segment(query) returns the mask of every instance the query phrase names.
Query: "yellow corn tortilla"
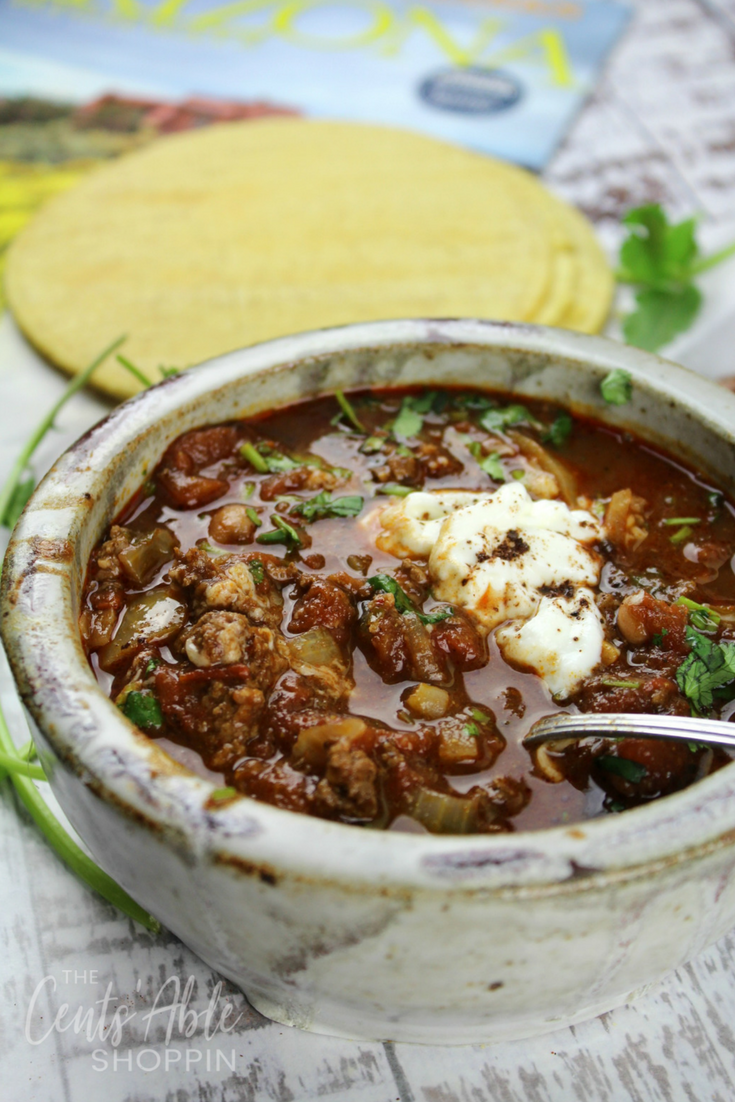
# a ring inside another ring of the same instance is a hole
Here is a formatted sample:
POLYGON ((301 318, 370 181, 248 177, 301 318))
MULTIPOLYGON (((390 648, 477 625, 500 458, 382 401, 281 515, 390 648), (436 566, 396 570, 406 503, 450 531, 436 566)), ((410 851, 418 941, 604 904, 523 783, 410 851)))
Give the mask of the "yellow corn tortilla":
MULTIPOLYGON (((10 306, 27 337, 52 361, 71 374, 81 371, 112 339, 127 333, 124 354, 155 380, 160 364, 184 367, 248 344, 304 330, 359 321, 414 316, 476 316, 496 319, 597 324, 607 311, 610 295, 604 279, 583 275, 595 256, 592 230, 523 170, 417 134, 385 128, 323 121, 282 118, 221 125, 162 139, 94 172, 70 191, 52 200, 14 241, 7 256, 6 289, 10 306), (597 297, 595 303, 576 310, 573 299, 577 288, 597 297)), ((140 388, 113 360, 97 371, 96 385, 120 398, 140 388)))

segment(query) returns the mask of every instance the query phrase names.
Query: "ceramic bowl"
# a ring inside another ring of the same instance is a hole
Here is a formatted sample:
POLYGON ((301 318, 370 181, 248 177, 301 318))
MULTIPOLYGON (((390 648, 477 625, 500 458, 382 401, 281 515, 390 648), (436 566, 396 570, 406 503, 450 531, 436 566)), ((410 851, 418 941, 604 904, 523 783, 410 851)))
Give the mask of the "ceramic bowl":
POLYGON ((3 639, 57 799, 101 866, 208 963, 241 987, 255 1007, 273 1020, 310 1030, 361 1039, 454 1043, 520 1038, 579 1021, 615 1007, 700 951, 735 923, 735 765, 677 794, 620 815, 534 833, 465 837, 383 833, 310 818, 242 798, 213 812, 206 805, 212 785, 180 768, 131 725, 97 687, 80 644, 77 617, 87 558, 107 523, 122 508, 171 440, 183 431, 343 387, 417 383, 482 385, 570 404, 573 409, 640 433, 709 473, 727 490, 735 493, 735 397, 682 368, 603 339, 532 327, 471 321, 415 320, 370 324, 305 334, 232 353, 170 380, 124 404, 63 455, 35 493, 14 534, 3 573, 3 639), (603 375, 620 366, 634 377, 633 400, 623 408, 605 405, 598 389, 603 375))

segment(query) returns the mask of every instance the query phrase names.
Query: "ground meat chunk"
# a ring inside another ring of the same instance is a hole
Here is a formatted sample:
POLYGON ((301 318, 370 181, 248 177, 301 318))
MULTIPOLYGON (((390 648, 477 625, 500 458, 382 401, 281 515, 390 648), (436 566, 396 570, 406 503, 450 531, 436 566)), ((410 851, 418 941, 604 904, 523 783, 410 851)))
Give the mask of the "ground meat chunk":
POLYGON ((341 739, 328 750, 326 774, 317 786, 315 794, 315 809, 322 814, 333 814, 343 817, 360 820, 373 820, 378 813, 377 766, 363 750, 352 747, 349 739, 341 739))
POLYGON ((273 582, 261 559, 248 560, 237 556, 211 556, 197 548, 191 548, 170 571, 170 577, 185 589, 193 590, 192 607, 195 617, 216 609, 245 613, 252 622, 276 628, 281 624, 283 601, 279 590, 273 582))
POLYGON ((327 630, 338 644, 346 645, 351 636, 353 626, 356 620, 356 609, 353 601, 345 590, 330 578, 304 576, 298 584, 301 594, 294 607, 289 627, 290 631, 297 634, 304 632, 316 626, 320 626, 327 630))
POLYGON ((441 478, 462 473, 463 467, 461 461, 446 448, 440 445, 432 443, 422 443, 414 450, 419 463, 421 471, 426 478, 441 478))
POLYGON ((109 538, 103 543, 97 552, 95 578, 100 582, 118 580, 124 578, 124 572, 118 555, 129 549, 132 545, 133 539, 132 534, 128 529, 114 524, 110 530, 109 538))
POLYGON ((288 667, 286 643, 283 639, 269 628, 252 625, 245 614, 226 611, 215 611, 205 614, 193 625, 185 630, 177 639, 176 651, 183 652, 192 664, 200 668, 228 665, 237 663, 247 665, 250 671, 249 680, 262 689, 270 688, 277 678, 288 667))
POLYGON ((680 692, 676 683, 672 678, 657 674, 652 675, 632 670, 631 687, 611 687, 604 684, 604 679, 591 679, 581 690, 574 699, 581 710, 587 712, 607 713, 614 712, 631 713, 666 714, 687 716, 691 715, 690 705, 680 692))
POLYGON ((233 454, 238 438, 236 430, 228 426, 217 426, 212 428, 190 432, 181 437, 172 444, 164 455, 161 468, 158 473, 158 481, 167 493, 176 507, 193 508, 209 504, 228 491, 229 485, 226 479, 200 474, 201 470, 233 454))
POLYGON ((468 671, 482 668, 488 661, 486 642, 468 618, 458 612, 437 624, 432 629, 432 644, 438 651, 446 656, 458 670, 468 671))
POLYGON ((436 684, 445 684, 451 681, 445 657, 438 648, 434 648, 430 632, 414 613, 399 613, 395 606, 395 600, 392 594, 380 593, 367 603, 358 631, 359 644, 372 668, 388 683, 409 679, 436 684))
POLYGON ((378 467, 373 468, 372 473, 374 480, 380 483, 395 482, 404 484, 417 485, 422 481, 422 467, 414 454, 406 455, 395 453, 388 457, 385 463, 378 467))
POLYGON ((251 518, 252 509, 245 505, 237 503, 230 503, 219 508, 212 516, 209 523, 209 534, 211 538, 222 544, 244 544, 252 542, 256 529, 256 522, 251 518))
POLYGON ((245 752, 249 741, 257 736, 259 719, 265 704, 264 692, 249 682, 250 671, 247 666, 234 665, 223 669, 214 668, 182 672, 166 665, 155 672, 156 690, 165 719, 186 741, 200 752, 207 767, 215 771, 229 771, 245 752))
POLYGON ((685 637, 688 614, 686 607, 679 605, 673 605, 657 599, 641 590, 626 597, 620 605, 617 615, 617 627, 620 633, 627 642, 635 646, 648 642, 655 636, 657 645, 666 651, 674 651, 683 655, 689 650, 685 637))
POLYGON ((271 501, 282 495, 307 490, 313 491, 332 490, 344 483, 345 478, 335 471, 322 469, 318 467, 304 466, 288 471, 276 473, 263 481, 260 485, 260 496, 262 501, 271 501))

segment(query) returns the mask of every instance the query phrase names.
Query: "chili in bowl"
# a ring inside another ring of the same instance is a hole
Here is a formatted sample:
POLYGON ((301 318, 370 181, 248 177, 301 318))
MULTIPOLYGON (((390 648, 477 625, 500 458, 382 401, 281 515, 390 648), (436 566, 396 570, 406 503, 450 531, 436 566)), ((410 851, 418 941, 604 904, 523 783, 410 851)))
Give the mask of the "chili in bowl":
POLYGON ((731 714, 735 611, 732 398, 681 368, 599 339, 523 326, 421 321, 382 323, 304 335, 226 356, 127 402, 64 456, 37 491, 13 538, 4 579, 4 636, 16 677, 50 763, 52 785, 67 814, 105 868, 199 954, 242 986, 257 1008, 283 1022, 354 1036, 455 1043, 527 1035, 610 1008, 723 932, 735 920, 732 781, 727 752, 635 738, 590 741, 526 751, 521 741, 536 717, 561 710, 731 714), (608 401, 611 385, 622 386, 624 401, 608 401))

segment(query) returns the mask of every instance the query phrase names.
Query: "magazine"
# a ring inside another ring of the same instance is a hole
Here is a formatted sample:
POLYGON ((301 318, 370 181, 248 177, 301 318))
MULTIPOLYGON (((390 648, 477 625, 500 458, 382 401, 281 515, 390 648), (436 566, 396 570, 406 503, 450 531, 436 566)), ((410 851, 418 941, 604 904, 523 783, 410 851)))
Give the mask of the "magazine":
MULTIPOLYGON (((233 118, 249 107, 407 127, 539 170, 544 166, 599 74, 604 60, 631 14, 625 6, 608 0, 478 0, 457 4, 402 0, 93 0, 0 0, 0 96, 10 99, 26 96, 75 105, 109 94, 157 103, 194 99, 188 110, 198 113, 203 98, 228 102, 233 118)), ((165 129, 185 126, 184 120, 153 115, 153 125, 165 129)))

